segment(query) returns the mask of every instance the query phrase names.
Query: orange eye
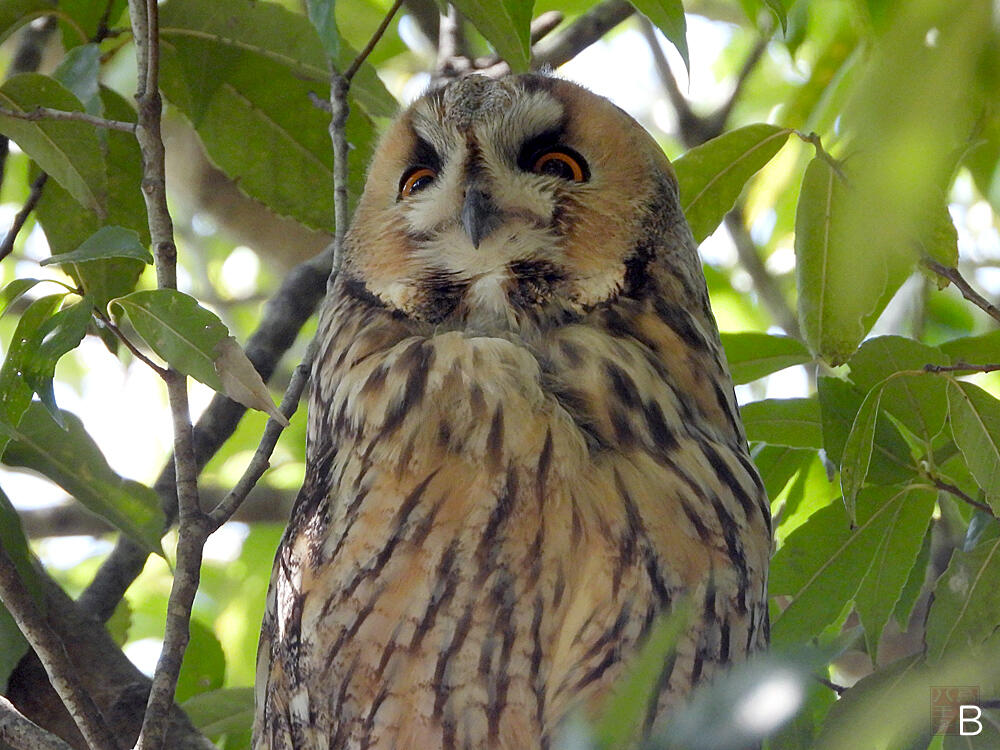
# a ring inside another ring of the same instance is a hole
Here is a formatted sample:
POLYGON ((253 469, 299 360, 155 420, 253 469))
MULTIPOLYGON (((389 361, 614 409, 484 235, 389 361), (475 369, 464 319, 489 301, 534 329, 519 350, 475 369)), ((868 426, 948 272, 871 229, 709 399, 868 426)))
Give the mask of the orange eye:
POLYGON ((433 182, 436 177, 436 173, 433 169, 426 167, 421 167, 413 170, 405 175, 400 188, 400 196, 405 198, 427 187, 433 182))
POLYGON ((572 155, 562 151, 554 150, 543 153, 536 159, 532 168, 533 172, 540 175, 549 175, 576 182, 582 182, 588 178, 580 161, 572 155))

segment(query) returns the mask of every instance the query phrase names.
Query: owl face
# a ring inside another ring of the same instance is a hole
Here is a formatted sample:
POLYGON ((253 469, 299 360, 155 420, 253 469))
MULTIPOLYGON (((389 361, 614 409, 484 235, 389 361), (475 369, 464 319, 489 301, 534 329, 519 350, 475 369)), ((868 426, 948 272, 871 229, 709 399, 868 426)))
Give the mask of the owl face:
POLYGON ((671 223, 679 218, 673 172, 658 146, 636 122, 607 100, 569 82, 536 74, 496 80, 475 76, 457 80, 422 97, 400 116, 384 137, 376 155, 346 244, 345 273, 383 304, 421 322, 493 329, 566 318, 618 295, 641 280, 642 269, 671 223))

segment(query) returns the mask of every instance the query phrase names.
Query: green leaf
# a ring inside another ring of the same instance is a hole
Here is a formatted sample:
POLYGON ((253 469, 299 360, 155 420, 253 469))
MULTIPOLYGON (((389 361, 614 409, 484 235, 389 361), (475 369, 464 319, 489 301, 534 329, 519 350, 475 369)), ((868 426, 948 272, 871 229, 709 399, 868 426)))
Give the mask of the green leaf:
POLYGON ((4 287, 0 294, 0 316, 2 316, 12 304, 43 280, 30 278, 20 278, 12 281, 4 287))
POLYGON ((30 354, 22 363, 22 373, 25 383, 37 394, 56 422, 62 426, 61 414, 56 404, 53 389, 53 380, 56 364, 61 357, 78 346, 83 338, 90 322, 93 309, 93 299, 86 295, 81 301, 58 312, 44 322, 35 335, 38 343, 30 348, 30 354))
MULTIPOLYGON (((329 98, 329 60, 310 21, 273 3, 255 3, 248 0, 170 0, 161 7, 162 68, 161 85, 166 95, 194 125, 212 161, 249 195, 282 215, 291 217, 314 229, 333 230, 333 158, 329 138, 329 116, 311 104, 310 97, 329 98), (214 71, 211 77, 204 76, 205 69, 214 71)), ((369 66, 363 66, 352 84, 352 106, 346 129, 350 146, 350 194, 356 196, 362 193, 365 169, 374 146, 374 127, 366 113, 392 114, 396 106, 369 66)), ((344 45, 341 60, 349 60, 354 54, 344 45)))
POLYGON ((720 333, 732 379, 735 384, 747 383, 783 369, 811 361, 811 356, 807 348, 799 341, 791 337, 756 332, 720 333))
POLYGON ((194 696, 221 688, 224 682, 226 663, 222 645, 211 629, 196 618, 190 620, 190 639, 186 649, 178 679, 175 698, 178 702, 182 702, 194 696))
POLYGON ((767 496, 773 503, 796 474, 805 469, 815 456, 815 452, 810 450, 796 449, 783 446, 762 445, 755 446, 752 452, 752 457, 764 484, 767 496))
MULTIPOLYGON (((798 644, 821 633, 859 593, 862 586, 867 586, 864 596, 868 597, 874 589, 896 602, 914 558, 898 566, 891 575, 870 577, 872 566, 885 559, 886 537, 893 537, 898 548, 908 531, 925 524, 937 494, 929 488, 869 487, 861 490, 857 498, 857 525, 852 527, 842 503, 835 502, 819 510, 789 536, 772 560, 769 592, 771 596, 789 596, 793 600, 777 619, 772 628, 773 644, 798 644)), ((876 623, 881 614, 877 608, 868 608, 869 615, 876 623)), ((919 551, 921 531, 913 556, 919 551)))
POLYGON ((18 428, 4 430, 15 438, 7 445, 2 460, 8 465, 29 468, 52 480, 93 512, 99 515, 148 550, 163 555, 159 540, 166 522, 157 493, 150 488, 122 477, 112 470, 97 445, 86 431, 80 419, 67 411, 62 413, 65 430, 55 423, 40 403, 34 401, 26 411, 18 428))
POLYGON ((216 738, 224 734, 232 734, 247 731, 252 728, 254 717, 254 691, 252 687, 235 687, 201 693, 183 702, 182 707, 196 728, 210 738, 216 738))
POLYGON ((766 5, 773 11, 781 27, 783 33, 787 33, 787 27, 788 21, 786 9, 782 0, 763 0, 766 5))
POLYGON ((877 386, 871 390, 865 398, 856 416, 845 444, 841 466, 841 486, 847 511, 853 523, 855 512, 855 500, 868 474, 874 442, 876 425, 879 414, 882 388, 877 386))
MULTIPOLYGON (((85 123, 44 120, 35 122, 0 116, 0 132, 14 140, 38 165, 63 187, 81 204, 99 214, 103 213, 107 198, 107 181, 105 160, 95 128, 85 123)), ((40 106, 61 110, 83 112, 84 108, 79 99, 55 79, 35 73, 26 73, 13 76, 0 87, 0 106, 22 112, 29 112, 40 106)))
POLYGON ((766 399, 746 404, 741 409, 741 416, 749 441, 760 441, 773 445, 781 445, 796 448, 822 448, 822 427, 819 402, 816 398, 795 398, 793 399, 766 399))
POLYGON ((977 364, 1000 363, 1000 330, 995 330, 985 334, 956 338, 941 344, 937 347, 950 357, 950 364, 977 364))
POLYGON ((630 0, 631 4, 661 30, 668 40, 676 47, 682 58, 686 68, 690 70, 690 64, 686 36, 686 23, 683 5, 681 0, 630 0))
POLYGON ((141 290, 112 301, 111 308, 127 315, 134 328, 153 351, 175 369, 221 392, 222 385, 214 365, 216 357, 215 347, 229 335, 228 330, 215 314, 200 306, 194 298, 172 289, 141 290))
MULTIPOLYGON (((44 608, 44 602, 39 581, 32 563, 32 556, 17 512, 5 494, 0 489, 0 547, 12 561, 21 579, 39 604, 44 608)), ((21 633, 19 627, 4 606, 0 602, 0 691, 6 691, 7 682, 11 673, 28 649, 28 644, 21 633)))
MULTIPOLYGON (((41 298, 33 302, 21 316, 8 349, 6 358, 0 371, 0 425, 12 428, 17 427, 30 403, 33 391, 25 381, 22 375, 25 365, 33 355, 34 350, 38 343, 37 332, 42 326, 56 311, 66 294, 57 294, 41 298)), ((0 429, 0 455, 9 438, 0 429)))
POLYGON ((669 613, 661 617, 652 627, 649 635, 624 679, 618 681, 611 693, 606 699, 594 729, 600 747, 611 748, 622 748, 629 747, 642 730, 650 701, 654 696, 663 674, 668 668, 680 635, 690 626, 692 610, 689 600, 676 605, 669 613))
POLYGON ((340 52, 340 36, 337 26, 335 11, 336 4, 335 0, 307 0, 307 10, 309 19, 315 28, 328 55, 332 59, 336 59, 340 52))
POLYGON ((791 130, 767 124, 757 124, 736 129, 692 149, 673 162, 679 185, 682 207, 695 239, 699 243, 714 231, 732 208, 748 180, 778 152, 788 139, 791 130))
POLYGON ((970 383, 950 380, 947 388, 951 428, 955 443, 980 487, 985 492, 987 501, 996 513, 1000 513, 1000 402, 987 392, 970 383))
POLYGON ((911 431, 928 442, 943 429, 948 407, 944 379, 933 375, 891 376, 902 371, 922 371, 925 365, 949 365, 949 358, 940 350, 900 336, 881 336, 866 341, 849 361, 851 379, 862 391, 868 391, 883 381, 881 405, 911 431))
POLYGON ((4 41, 14 32, 23 25, 38 17, 50 14, 57 5, 56 0, 0 0, 0 41, 4 41))
POLYGON ((74 251, 55 255, 41 261, 41 265, 72 263, 81 263, 112 258, 129 258, 141 261, 145 264, 153 264, 153 258, 148 250, 141 242, 137 232, 122 227, 108 226, 100 229, 86 240, 74 251))
POLYGON ((913 613, 914 608, 923 590, 923 586, 928 574, 928 567, 930 560, 932 533, 928 532, 924 536, 922 544, 910 573, 902 589, 893 611, 893 616, 899 626, 899 630, 904 632, 909 629, 909 621, 913 613))
POLYGON ((61 83, 83 103, 86 111, 95 115, 101 115, 103 110, 101 105, 99 80, 100 72, 100 47, 92 43, 78 46, 71 49, 53 73, 53 77, 61 83))
MULTIPOLYGON (((104 133, 107 149, 108 179, 108 202, 106 219, 83 207, 56 183, 48 182, 36 209, 36 215, 44 231, 53 255, 74 251, 107 223, 137 232, 141 242, 148 245, 149 237, 145 205, 141 190, 141 156, 136 139, 132 134, 115 131, 104 133)), ((126 258, 113 258, 64 267, 83 289, 94 297, 96 305, 104 309, 110 299, 127 294, 133 290, 145 266, 144 262, 126 258)), ((121 95, 108 89, 101 89, 101 97, 105 116, 118 120, 135 122, 137 113, 121 95)))
POLYGON ((121 17, 128 1, 126 0, 59 0, 60 14, 59 18, 63 33, 63 44, 68 49, 80 44, 84 44, 97 35, 99 25, 106 14, 108 25, 113 27, 121 17))
POLYGON ((925 635, 928 661, 933 664, 950 652, 960 653, 985 641, 1000 624, 1000 536, 994 536, 982 542, 970 550, 955 550, 948 566, 935 585, 933 602, 928 616, 925 635))
MULTIPOLYGON (((824 438, 824 448, 829 459, 839 466, 842 462, 846 443, 865 395, 856 391, 849 383, 834 377, 823 376, 817 379, 817 388, 822 414, 824 438)), ((881 414, 876 424, 874 444, 868 471, 868 481, 878 484, 891 484, 904 482, 912 478, 915 472, 909 448, 896 427, 887 416, 881 414)))
POLYGON ((907 251, 874 250, 872 243, 857 235, 858 196, 850 193, 844 182, 825 159, 816 156, 807 167, 800 194, 795 223, 795 251, 800 320, 807 342, 812 350, 836 366, 848 359, 897 289, 915 265, 916 256, 907 251))
POLYGON ((526 72, 529 68, 531 56, 530 43, 530 24, 534 0, 454 0, 453 5, 493 46, 499 56, 508 62, 514 72, 526 72))
POLYGON ((912 493, 906 500, 893 505, 885 532, 873 540, 873 561, 855 596, 855 606, 864 629, 868 652, 877 664, 877 648, 882 632, 890 617, 918 560, 935 505, 936 493, 928 489, 912 493))

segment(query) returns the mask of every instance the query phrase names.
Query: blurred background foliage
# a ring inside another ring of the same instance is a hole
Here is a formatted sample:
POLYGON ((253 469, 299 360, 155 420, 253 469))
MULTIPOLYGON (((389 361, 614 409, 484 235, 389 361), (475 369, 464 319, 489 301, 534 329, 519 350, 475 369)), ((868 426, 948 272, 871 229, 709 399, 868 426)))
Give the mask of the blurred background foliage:
MULTIPOLYGON (((1000 8, 988 0, 684 0, 621 1, 460 2, 445 24, 434 0, 407 0, 355 81, 349 130, 352 192, 356 198, 378 131, 397 108, 449 73, 557 62, 557 72, 613 99, 647 127, 675 163, 685 210, 698 240, 755 459, 766 484, 776 521, 771 590, 774 652, 705 691, 652 747, 745 748, 765 738, 769 748, 1000 748, 995 709, 998 668, 994 634, 1000 622, 1000 375, 1000 116, 1000 8), (931 690, 942 685, 976 685, 983 702, 983 733, 975 737, 931 736, 931 690), (554 43, 583 18, 604 20, 593 44, 558 55, 554 43), (530 18, 555 20, 562 23, 531 47, 530 18)), ((0 319, 8 391, 27 387, 78 428, 54 434, 40 406, 0 419, 7 446, 0 482, 11 501, 0 502, 4 549, 32 576, 18 522, 43 568, 74 598, 87 588, 120 530, 137 536, 157 520, 143 498, 170 454, 170 423, 162 382, 86 314, 74 340, 66 319, 48 326, 66 338, 64 347, 41 358, 34 382, 18 367, 18 343, 44 331, 61 302, 37 302, 61 287, 17 280, 55 279, 87 291, 99 310, 112 298, 155 286, 152 270, 133 254, 58 266, 45 259, 75 250, 104 225, 131 229, 148 244, 137 151, 130 135, 72 123, 32 123, 0 115, 0 133, 10 137, 0 176, 0 225, 9 226, 35 192, 41 195, 0 265, 6 314, 0 319), (66 469, 103 452, 108 471, 68 480, 66 469)), ((266 301, 294 266, 324 250, 333 232, 332 171, 326 113, 312 102, 329 92, 327 56, 342 66, 363 47, 391 5, 389 1, 168 0, 160 5, 168 185, 179 247, 181 288, 216 314, 242 343, 260 322, 266 301), (335 7, 335 27, 310 24, 309 8, 335 7)), ((210 540, 177 697, 200 728, 227 749, 248 747, 257 634, 274 550, 303 471, 304 413, 283 434, 269 472, 236 517, 210 540)), ((134 61, 123 0, 0 0, 1 107, 27 110, 42 105, 133 121, 134 61)), ((107 624, 112 635, 139 668, 151 672, 162 637, 175 539, 170 531, 107 624)), ((262 433, 265 415, 251 411, 203 470, 203 493, 217 501, 240 476, 262 433)), ((564 747, 612 747, 631 736, 628 706, 642 704, 642 663, 613 715, 567 728, 564 747)), ((0 620, 0 685, 25 651, 8 621, 0 620)), ((310 322, 270 383, 280 393, 314 328, 310 322)), ((661 661, 676 623, 666 622, 644 663, 661 661)), ((207 406, 212 390, 192 381, 195 412, 207 406)))

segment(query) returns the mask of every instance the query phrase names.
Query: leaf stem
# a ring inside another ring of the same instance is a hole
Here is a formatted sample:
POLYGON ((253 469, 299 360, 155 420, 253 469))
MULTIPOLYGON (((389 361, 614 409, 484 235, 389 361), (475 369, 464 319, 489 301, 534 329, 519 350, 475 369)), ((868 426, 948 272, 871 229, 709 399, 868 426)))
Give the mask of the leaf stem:
POLYGON ((843 166, 842 162, 831 155, 824 147, 820 136, 815 132, 811 132, 807 134, 802 131, 796 130, 791 131, 803 141, 814 146, 817 156, 827 162, 835 173, 843 182, 847 183, 847 178, 843 170, 843 166))
POLYGON ((133 355, 152 369, 162 379, 166 380, 168 376, 168 370, 162 367, 153 361, 142 352, 135 345, 124 333, 99 307, 95 307, 93 312, 100 322, 118 338, 133 355))
POLYGON ((928 475, 928 479, 932 482, 937 489, 948 493, 995 518, 996 515, 991 507, 971 497, 955 485, 948 483, 933 475, 928 475))

